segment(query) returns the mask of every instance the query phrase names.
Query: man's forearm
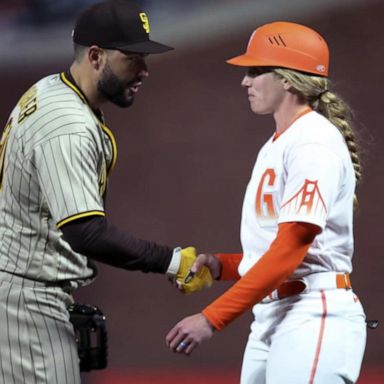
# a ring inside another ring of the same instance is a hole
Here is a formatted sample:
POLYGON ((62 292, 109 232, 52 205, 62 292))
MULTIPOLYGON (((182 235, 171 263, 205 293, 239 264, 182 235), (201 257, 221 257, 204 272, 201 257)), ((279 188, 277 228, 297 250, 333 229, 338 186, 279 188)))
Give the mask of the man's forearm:
POLYGON ((144 272, 166 273, 174 250, 166 246, 162 246, 155 243, 137 238, 130 234, 119 229, 113 225, 104 217, 95 216, 70 222, 61 227, 65 239, 70 245, 73 250, 97 261, 105 263, 113 266, 130 270, 140 270, 144 272))

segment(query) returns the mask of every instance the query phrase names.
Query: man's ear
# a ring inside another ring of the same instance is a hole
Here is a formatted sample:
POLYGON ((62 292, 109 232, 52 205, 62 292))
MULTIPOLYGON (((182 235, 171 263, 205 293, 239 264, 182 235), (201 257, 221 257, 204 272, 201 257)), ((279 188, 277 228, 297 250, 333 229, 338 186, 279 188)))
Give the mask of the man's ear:
POLYGON ((95 45, 88 48, 88 58, 89 62, 94 69, 98 70, 101 66, 104 59, 105 51, 101 48, 95 45))

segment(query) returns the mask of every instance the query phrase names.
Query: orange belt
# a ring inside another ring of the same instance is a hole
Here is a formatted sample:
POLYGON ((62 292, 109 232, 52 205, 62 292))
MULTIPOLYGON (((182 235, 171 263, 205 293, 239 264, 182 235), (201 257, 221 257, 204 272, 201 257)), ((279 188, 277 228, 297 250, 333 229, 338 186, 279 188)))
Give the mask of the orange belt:
MULTIPOLYGON (((288 281, 281 284, 277 289, 277 299, 281 299, 302 293, 307 287, 306 283, 302 280, 291 280, 293 281, 288 281)), ((335 275, 336 279, 336 283, 334 288, 343 289, 350 289, 352 288, 350 279, 350 275, 347 273, 344 273, 335 275)), ((269 297, 268 295, 269 299, 273 299, 272 293, 269 297)))

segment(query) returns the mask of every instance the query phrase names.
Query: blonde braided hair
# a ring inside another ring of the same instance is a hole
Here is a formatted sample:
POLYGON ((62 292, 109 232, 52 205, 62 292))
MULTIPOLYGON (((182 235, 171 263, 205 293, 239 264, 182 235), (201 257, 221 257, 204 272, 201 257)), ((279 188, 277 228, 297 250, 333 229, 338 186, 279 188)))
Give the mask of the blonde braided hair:
POLYGON ((343 136, 350 154, 355 173, 356 185, 360 182, 362 175, 361 164, 359 155, 359 151, 354 132, 351 123, 351 111, 347 104, 338 96, 328 89, 329 84, 329 80, 323 77, 301 73, 293 70, 282 68, 277 68, 273 70, 277 75, 287 80, 292 86, 296 92, 308 102, 312 109, 318 112, 324 116, 333 124, 337 127, 343 136))

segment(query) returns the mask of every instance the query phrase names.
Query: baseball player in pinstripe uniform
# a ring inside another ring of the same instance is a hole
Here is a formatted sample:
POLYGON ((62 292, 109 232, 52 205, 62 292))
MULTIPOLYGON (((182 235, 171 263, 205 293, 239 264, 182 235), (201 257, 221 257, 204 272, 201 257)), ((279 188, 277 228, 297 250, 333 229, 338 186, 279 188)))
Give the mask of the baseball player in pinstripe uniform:
MULTIPOLYGON (((100 106, 108 101, 122 107, 130 107, 137 91, 148 74, 145 59, 146 54, 166 52, 171 48, 149 39, 150 26, 146 13, 130 0, 109 0, 95 5, 85 10, 78 19, 74 31, 75 59, 69 71, 45 77, 35 84, 23 95, 12 112, 3 133, 0 145, 0 322, 0 382, 8 384, 19 383, 80 384, 79 362, 73 328, 66 307, 73 302, 71 294, 77 287, 90 283, 94 279, 96 272, 92 259, 121 268, 168 274, 182 281, 196 257, 195 248, 172 248, 139 239, 114 227, 107 219, 103 208, 108 175, 115 165, 117 152, 114 136, 105 124, 100 106)), ((204 276, 195 276, 187 285, 185 292, 197 291, 210 283, 210 274, 207 268, 204 276)))
POLYGON ((246 53, 229 60, 230 64, 248 68, 241 84, 247 92, 250 107, 255 114, 272 114, 277 130, 260 150, 244 197, 241 225, 242 254, 204 254, 199 256, 193 270, 198 270, 201 265, 208 265, 215 278, 238 280, 229 290, 198 314, 183 319, 168 334, 166 340, 171 350, 188 354, 201 342, 212 337, 214 329, 220 330, 245 311, 252 308, 255 318, 244 354, 241 378, 241 384, 328 384, 355 383, 358 377, 365 347, 366 333, 365 315, 361 304, 352 289, 349 275, 352 270, 353 238, 352 220, 356 184, 361 178, 360 162, 353 131, 349 121, 347 105, 329 88, 328 73, 329 52, 327 44, 317 32, 305 26, 288 22, 274 22, 260 27, 254 31, 248 44, 246 53))

